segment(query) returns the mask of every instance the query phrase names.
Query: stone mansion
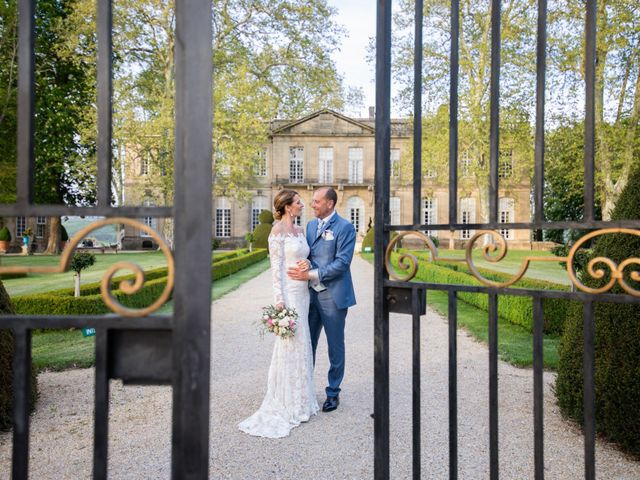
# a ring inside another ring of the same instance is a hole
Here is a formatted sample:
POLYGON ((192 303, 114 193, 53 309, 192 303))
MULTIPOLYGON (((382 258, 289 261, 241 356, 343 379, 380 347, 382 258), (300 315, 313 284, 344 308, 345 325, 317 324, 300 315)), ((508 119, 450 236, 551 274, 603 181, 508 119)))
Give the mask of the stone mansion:
MULTIPOLYGON (((258 182, 251 192, 251 201, 242 204, 230 198, 218 197, 213 200, 212 236, 225 245, 243 245, 245 235, 256 227, 260 212, 265 209, 272 210, 272 200, 278 189, 289 188, 297 190, 306 206, 299 222, 303 225, 314 217, 310 206, 313 189, 326 185, 332 186, 338 193, 337 213, 350 221, 357 231, 359 240, 364 236, 370 223, 374 221, 374 164, 375 124, 373 115, 365 119, 348 117, 332 110, 325 109, 296 120, 275 120, 271 122, 269 140, 263 151, 259 153, 255 173, 258 182)), ((412 224, 412 178, 404 178, 400 163, 404 155, 408 155, 412 140, 411 123, 405 119, 393 119, 391 125, 391 183, 390 212, 392 224, 412 224)), ((425 224, 446 223, 448 216, 448 190, 446 178, 441 179, 431 174, 423 176, 423 192, 421 217, 425 224)), ((507 192, 500 191, 500 222, 522 222, 530 220, 530 179, 511 186, 507 192)), ((477 188, 468 188, 459 193, 459 222, 464 223, 476 223, 482 219, 480 200, 477 188)), ((441 246, 460 248, 473 233, 470 229, 456 232, 442 231, 429 232, 433 236, 437 236, 441 246)), ((154 248, 155 244, 139 231, 126 227, 122 248, 154 248)), ((513 248, 531 248, 530 231, 502 230, 502 234, 513 248)), ((505 156, 501 150, 501 177, 507 176, 514 168, 514 152, 505 156)), ((144 167, 138 166, 129 170, 131 176, 125 183, 136 182, 135 174, 144 175, 144 167)), ((469 156, 461 149, 461 177, 469 156)), ((163 231, 157 221, 151 218, 143 220, 155 229, 163 231)))

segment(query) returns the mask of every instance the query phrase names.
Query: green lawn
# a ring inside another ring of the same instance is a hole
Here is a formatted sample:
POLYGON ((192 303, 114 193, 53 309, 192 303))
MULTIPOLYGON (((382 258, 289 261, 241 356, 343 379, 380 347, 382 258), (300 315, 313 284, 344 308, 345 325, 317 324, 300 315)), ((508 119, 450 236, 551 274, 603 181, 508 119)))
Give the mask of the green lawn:
MULTIPOLYGON (((518 367, 529 367, 533 365, 533 337, 531 333, 518 325, 514 325, 504 320, 499 318, 498 325, 498 351, 501 359, 518 367)), ((475 339, 484 343, 488 343, 488 316, 487 312, 470 305, 458 299, 458 313, 457 318, 458 326, 468 331, 475 339)), ((543 340, 543 353, 545 369, 556 370, 558 362, 558 355, 559 337, 546 335, 543 340)), ((429 290, 427 294, 427 305, 447 318, 448 313, 448 296, 446 292, 429 290)), ((369 262, 373 261, 373 253, 362 253, 362 257, 369 262)), ((450 251, 446 250, 447 256, 443 252, 442 257, 448 256, 450 251)), ((461 257, 464 257, 464 252, 459 252, 461 257)))
MULTIPOLYGON (((61 370, 72 368, 90 367, 94 365, 94 351, 95 337, 83 337, 81 330, 56 330, 52 331, 39 331, 34 333, 32 343, 33 366, 40 370, 61 370)), ((234 274, 216 281, 212 284, 212 299, 216 300, 258 275, 269 268, 269 260, 265 259, 234 274)), ((171 314, 173 310, 172 302, 168 302, 157 313, 171 314)))
MULTIPOLYGON (((10 296, 24 295, 38 293, 65 288, 74 288, 74 272, 70 271, 63 273, 29 273, 27 277, 3 280, 3 283, 10 296)), ((107 268, 114 263, 124 261, 135 263, 145 270, 166 266, 166 260, 162 252, 155 252, 106 254, 96 254, 96 263, 82 272, 81 277, 82 284, 100 281, 107 268)), ((60 263, 60 255, 5 256, 0 256, 0 265, 9 266, 54 266, 60 263)), ((128 274, 133 272, 122 270, 122 274, 128 274)))
MULTIPOLYGON (((509 250, 505 258, 500 261, 495 263, 489 262, 484 259, 480 250, 475 248, 472 257, 475 265, 480 268, 484 268, 500 272, 514 274, 520 269, 523 260, 525 256, 536 257, 554 257, 550 252, 542 251, 516 250, 509 250)), ((559 262, 538 262, 532 261, 529 266, 524 278, 530 278, 540 280, 544 280, 565 285, 572 285, 565 269, 560 266, 559 262)), ((465 258, 465 250, 451 250, 441 249, 438 253, 441 258, 465 258)))

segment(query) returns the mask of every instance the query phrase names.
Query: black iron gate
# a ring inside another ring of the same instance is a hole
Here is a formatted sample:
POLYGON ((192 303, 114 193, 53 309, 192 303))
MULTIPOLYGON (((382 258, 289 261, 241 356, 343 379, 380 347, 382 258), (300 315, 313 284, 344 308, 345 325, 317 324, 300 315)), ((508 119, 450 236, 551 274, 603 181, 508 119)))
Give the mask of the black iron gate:
MULTIPOLYGON (((161 298, 151 306, 142 310, 132 310, 119 305, 110 292, 110 280, 117 268, 132 268, 139 274, 133 292, 144 283, 144 276, 137 266, 121 263, 102 280, 102 296, 116 314, 85 316, 16 315, 0 315, 0 328, 11 328, 15 335, 12 479, 28 479, 29 439, 29 402, 31 359, 31 332, 35 329, 95 327, 96 333, 96 362, 93 476, 100 479, 107 478, 109 379, 118 378, 129 384, 170 384, 173 388, 172 479, 208 478, 211 275, 211 226, 204 219, 211 218, 212 188, 212 32, 210 0, 175 0, 176 37, 175 50, 175 201, 173 207, 115 207, 111 205, 112 135, 112 0, 97 0, 98 82, 98 152, 97 205, 92 207, 33 204, 34 146, 34 20, 35 0, 19 0, 17 191, 17 203, 0 205, 0 216, 103 216, 107 219, 84 230, 65 250, 59 267, 45 271, 68 270, 71 253, 83 235, 105 223, 134 224, 151 235, 156 233, 133 219, 143 217, 173 217, 175 221, 175 269, 171 250, 163 247, 168 264, 169 280, 161 298), (174 315, 148 315, 166 300, 174 283, 174 315)), ((0 271, 30 271, 26 268, 2 267, 0 271)))
MULTIPOLYGON (((391 26, 392 0, 377 0, 376 79, 376 190, 375 217, 384 220, 375 222, 375 323, 374 327, 375 407, 375 479, 390 478, 389 457, 389 312, 412 314, 413 318, 413 479, 421 478, 420 371, 420 316, 424 309, 426 290, 448 291, 449 358, 449 478, 458 477, 458 431, 456 324, 457 320, 457 292, 485 293, 488 297, 489 362, 489 451, 490 479, 499 478, 497 309, 500 296, 511 295, 530 297, 533 304, 534 336, 533 341, 534 363, 533 420, 535 479, 544 478, 543 437, 543 342, 543 298, 562 298, 575 300, 583 303, 584 335, 584 469, 586 479, 595 479, 594 305, 595 301, 640 304, 640 292, 625 287, 628 294, 601 293, 585 286, 575 276, 572 264, 575 253, 584 242, 595 236, 610 233, 640 234, 640 221, 628 220, 610 222, 597 220, 594 215, 595 91, 596 27, 596 0, 586 0, 585 51, 586 72, 584 154, 584 221, 547 222, 543 217, 545 99, 547 0, 538 0, 536 110, 533 221, 518 223, 500 223, 498 213, 499 161, 499 127, 500 33, 501 0, 491 0, 491 38, 489 222, 469 224, 459 222, 457 204, 458 175, 457 164, 458 154, 459 0, 451 0, 449 148, 449 216, 447 224, 423 225, 420 218, 422 175, 421 157, 422 53, 423 0, 415 0, 414 96, 413 221, 412 225, 390 225, 390 158, 391 26), (506 244, 497 230, 506 228, 534 230, 551 229, 596 229, 576 243, 566 258, 568 274, 577 291, 571 292, 510 288, 525 272, 521 272, 510 281, 501 283, 485 279, 474 267, 471 252, 474 242, 488 234, 506 254, 506 244), (468 241, 466 263, 482 286, 411 282, 418 261, 407 254, 404 264, 410 272, 401 277, 391 268, 390 253, 394 243, 408 234, 421 236, 436 259, 438 250, 423 232, 427 230, 455 231, 472 228, 478 232, 468 241), (394 231, 404 231, 390 243, 389 234, 394 231)), ((612 275, 624 287, 623 280, 612 275)))

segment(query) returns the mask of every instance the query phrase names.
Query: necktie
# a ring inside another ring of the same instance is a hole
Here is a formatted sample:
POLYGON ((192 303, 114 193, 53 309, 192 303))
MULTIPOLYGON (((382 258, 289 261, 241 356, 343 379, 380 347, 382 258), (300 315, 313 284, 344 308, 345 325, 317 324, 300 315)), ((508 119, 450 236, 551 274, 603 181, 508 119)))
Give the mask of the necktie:
POLYGON ((317 234, 320 234, 321 230, 322 231, 325 221, 321 219, 318 222, 317 230, 317 234))

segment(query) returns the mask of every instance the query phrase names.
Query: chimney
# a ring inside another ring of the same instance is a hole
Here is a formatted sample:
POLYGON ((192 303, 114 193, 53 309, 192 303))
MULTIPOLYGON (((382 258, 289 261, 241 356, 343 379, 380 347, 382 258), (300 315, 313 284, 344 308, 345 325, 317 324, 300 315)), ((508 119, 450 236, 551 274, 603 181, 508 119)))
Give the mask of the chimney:
POLYGON ((369 109, 369 118, 370 120, 374 120, 375 118, 375 108, 374 106, 370 106, 369 109))

